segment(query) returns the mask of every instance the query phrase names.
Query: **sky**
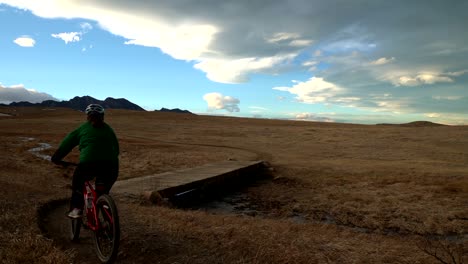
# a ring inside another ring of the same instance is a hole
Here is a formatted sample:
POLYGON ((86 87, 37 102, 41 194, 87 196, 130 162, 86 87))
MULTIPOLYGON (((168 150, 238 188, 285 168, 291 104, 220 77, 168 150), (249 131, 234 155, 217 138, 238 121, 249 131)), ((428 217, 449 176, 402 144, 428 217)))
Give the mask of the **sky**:
POLYGON ((178 108, 201 114, 367 124, 384 123, 403 123, 422 120, 453 125, 468 125, 468 0, 393 0, 233 0, 229 1, 209 0, 194 1, 184 0, 159 1, 133 0, 0 0, 0 103, 19 101, 68 100, 74 97, 87 95, 103 100, 108 97, 125 98, 148 110, 178 108))

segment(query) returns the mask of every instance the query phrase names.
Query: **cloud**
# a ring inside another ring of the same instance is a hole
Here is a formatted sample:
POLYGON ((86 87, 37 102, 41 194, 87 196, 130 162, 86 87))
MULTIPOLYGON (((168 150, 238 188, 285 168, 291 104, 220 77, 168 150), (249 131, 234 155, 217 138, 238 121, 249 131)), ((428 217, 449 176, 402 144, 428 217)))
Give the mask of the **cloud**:
POLYGON ((282 64, 285 65, 297 56, 297 54, 286 54, 270 57, 266 57, 258 59, 256 58, 245 58, 232 60, 216 59, 208 59, 197 63, 194 67, 207 73, 207 78, 213 81, 223 83, 241 83, 249 81, 248 75, 254 72, 259 73, 269 71, 282 64))
POLYGON ((280 32, 274 34, 269 38, 265 39, 267 43, 277 43, 275 44, 284 43, 293 47, 305 47, 310 46, 313 42, 312 40, 306 39, 301 39, 301 35, 299 33, 287 32, 280 32))
POLYGON ((36 42, 34 39, 28 36, 24 36, 16 38, 13 42, 22 47, 34 47, 36 42))
POLYGON ((376 60, 371 62, 370 64, 373 65, 382 65, 395 61, 395 58, 394 57, 388 58, 383 57, 381 58, 380 58, 376 60))
POLYGON ((262 117, 262 113, 263 115, 268 109, 264 107, 256 106, 249 106, 249 111, 253 116, 254 117, 258 118, 262 117))
POLYGON ((295 114, 295 119, 298 120, 310 121, 327 122, 335 122, 334 120, 328 117, 320 116, 315 115, 317 114, 304 112, 302 113, 295 114))
POLYGON ((8 87, 0 84, 0 103, 7 104, 14 102, 27 101, 33 103, 39 103, 45 100, 58 100, 50 95, 46 93, 39 92, 33 89, 26 89, 23 84, 13 85, 8 87))
POLYGON ((80 27, 81 27, 83 32, 85 33, 93 29, 93 27, 90 23, 86 22, 82 22, 84 23, 80 23, 80 27))
MULTIPOLYGON (((71 42, 78 42, 82 40, 82 36, 88 32, 93 29, 93 27, 90 23, 86 22, 82 22, 81 24, 80 22, 80 28, 83 29, 79 32, 66 32, 55 34, 51 34, 52 37, 56 38, 61 39, 67 44, 71 42)), ((87 50, 84 47, 82 51, 83 51, 87 50)))
POLYGON ((438 100, 459 100, 463 98, 462 96, 432 96, 433 99, 438 100))
POLYGON ((52 34, 50 35, 55 38, 61 39, 67 44, 71 42, 79 42, 81 39, 82 32, 65 32, 64 33, 52 34))
POLYGON ((441 116, 441 114, 437 113, 427 113, 424 115, 430 118, 437 118, 441 116))
POLYGON ((215 93, 208 93, 203 96, 203 99, 207 102, 209 111, 210 110, 221 110, 223 109, 229 112, 239 112, 240 110, 239 106, 240 100, 236 98, 229 96, 225 96, 220 93, 213 92, 215 93))
POLYGON ((420 73, 407 75, 405 74, 401 75, 397 74, 396 75, 390 74, 390 76, 383 78, 389 81, 393 84, 397 86, 419 86, 425 84, 429 85, 442 82, 447 82, 449 83, 454 81, 453 78, 443 73, 437 72, 424 72, 420 73))
POLYGON ((325 81, 323 78, 313 77, 305 82, 293 81, 294 85, 291 87, 274 87, 273 90, 285 91, 290 93, 296 95, 296 99, 300 102, 311 104, 316 103, 325 103, 337 100, 339 100, 339 95, 344 89, 332 83, 325 81))
POLYGON ((309 71, 313 71, 317 70, 317 66, 319 63, 319 61, 313 60, 308 60, 310 61, 306 61, 302 63, 302 66, 307 67, 309 71))

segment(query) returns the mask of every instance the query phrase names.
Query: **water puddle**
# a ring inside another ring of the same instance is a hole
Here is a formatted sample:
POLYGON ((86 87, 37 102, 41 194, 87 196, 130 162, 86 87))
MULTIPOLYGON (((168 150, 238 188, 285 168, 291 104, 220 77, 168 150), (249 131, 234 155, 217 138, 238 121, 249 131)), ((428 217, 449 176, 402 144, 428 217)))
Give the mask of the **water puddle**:
POLYGON ((247 194, 240 192, 236 192, 224 197, 218 197, 214 200, 201 202, 195 205, 191 205, 188 209, 194 210, 198 210, 207 212, 215 214, 230 214, 250 216, 268 217, 268 212, 262 212, 249 198, 247 194))
MULTIPOLYGON (((28 152, 39 158, 49 161, 51 160, 51 156, 49 155, 43 154, 39 152, 41 152, 49 149, 53 147, 50 144, 46 143, 38 143, 39 146, 34 148, 29 149, 28 152)), ((19 137, 19 140, 23 142, 30 142, 36 140, 36 138, 30 137, 19 137)))
POLYGON ((40 153, 41 152, 49 149, 53 147, 50 144, 46 143, 39 143, 39 146, 28 150, 28 152, 32 153, 35 156, 42 159, 49 161, 51 160, 51 156, 40 153))
MULTIPOLYGON (((342 222, 331 214, 323 211, 319 211, 308 214, 299 212, 293 212, 287 216, 275 216, 272 212, 261 210, 259 205, 255 204, 253 200, 249 198, 248 193, 239 191, 231 193, 223 197, 218 197, 214 199, 201 202, 184 209, 204 211, 213 214, 227 214, 250 217, 259 217, 263 218, 289 220, 297 224, 315 223, 345 227, 359 233, 376 233, 393 236, 410 235, 418 235, 408 231, 391 229, 392 228, 383 229, 379 229, 364 227, 342 222)), ((453 242, 461 242, 468 241, 468 234, 425 234, 428 238, 436 240, 445 240, 453 242)))

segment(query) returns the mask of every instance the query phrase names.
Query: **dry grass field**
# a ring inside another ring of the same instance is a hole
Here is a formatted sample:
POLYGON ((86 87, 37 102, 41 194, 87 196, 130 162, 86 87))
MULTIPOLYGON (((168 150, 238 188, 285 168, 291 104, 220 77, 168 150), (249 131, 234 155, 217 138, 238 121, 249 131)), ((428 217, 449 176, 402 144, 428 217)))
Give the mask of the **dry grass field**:
MULTIPOLYGON (((426 123, 405 125, 363 125, 216 117, 168 113, 109 110, 105 119, 116 130, 121 146, 121 179, 136 177, 200 165, 228 159, 268 161, 274 169, 272 179, 245 189, 245 194, 259 214, 214 213, 209 210, 188 210, 156 206, 140 201, 116 197, 122 223, 122 240, 117 263, 468 263, 468 126, 436 126, 426 123)), ((69 197, 72 170, 58 167, 28 151, 48 142, 52 147, 39 153, 50 156, 63 137, 85 119, 83 113, 67 109, 14 108, 2 107, 0 112, 11 116, 0 116, 0 209, 0 262, 8 263, 97 263, 90 241, 85 239, 78 245, 67 241, 63 225, 66 221, 64 207, 50 208, 49 215, 38 215, 38 208, 51 201, 69 197), (41 230, 44 223, 48 223, 46 235, 41 230)), ((78 152, 74 151, 67 160, 76 161, 78 152)))

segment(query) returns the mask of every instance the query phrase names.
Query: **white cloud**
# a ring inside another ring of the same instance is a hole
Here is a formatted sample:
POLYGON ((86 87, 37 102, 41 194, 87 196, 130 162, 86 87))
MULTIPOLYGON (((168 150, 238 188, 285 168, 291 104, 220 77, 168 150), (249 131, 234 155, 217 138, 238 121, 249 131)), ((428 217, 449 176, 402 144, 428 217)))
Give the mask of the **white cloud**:
POLYGON ((299 33, 298 33, 279 32, 270 37, 265 39, 268 43, 279 43, 284 42, 288 43, 289 46, 296 47, 305 47, 310 46, 313 42, 312 40, 306 39, 301 39, 301 37, 299 33))
POLYGON ((215 82, 228 83, 237 83, 248 82, 248 73, 266 71, 275 67, 281 64, 286 63, 292 59, 298 54, 288 54, 284 55, 280 55, 272 57, 258 58, 245 58, 232 60, 216 59, 210 59, 204 60, 194 65, 194 67, 207 73, 207 78, 215 82))
POLYGON ((315 115, 317 114, 304 112, 302 113, 295 114, 295 119, 298 120, 310 121, 327 122, 335 122, 334 120, 328 117, 321 116, 315 115))
POLYGON ((459 100, 463 98, 463 96, 432 96, 433 99, 438 100, 450 100, 454 101, 455 100, 459 100))
POLYGON ((427 72, 425 73, 420 73, 413 75, 392 75, 389 77, 387 77, 387 81, 388 80, 396 86, 417 86, 425 84, 431 84, 443 82, 453 82, 453 79, 447 76, 444 76, 443 73, 431 72, 427 72))
POLYGON ((306 61, 301 64, 306 67, 316 66, 318 63, 318 61, 306 61))
POLYGON ((80 24, 81 29, 82 27, 83 32, 87 32, 93 29, 93 27, 90 23, 86 22, 84 22, 80 24))
POLYGON ((208 93, 203 96, 203 99, 207 102, 209 111, 210 110, 221 110, 223 109, 229 112, 239 112, 240 110, 239 106, 240 100, 236 98, 229 96, 225 96, 220 93, 213 92, 215 93, 208 93))
POLYGON ((273 90, 286 91, 296 95, 296 99, 300 102, 312 104, 313 103, 325 103, 333 101, 340 98, 337 96, 344 91, 344 89, 332 83, 325 81, 323 78, 313 77, 308 80, 309 81, 303 82, 293 81, 294 85, 291 87, 274 87, 273 90))
POLYGON ((378 46, 373 39, 364 27, 358 23, 351 23, 335 33, 333 37, 323 45, 322 49, 329 52, 336 53, 341 53, 354 52, 358 51, 365 52, 373 50, 378 46))
POLYGON ((312 40, 298 39, 296 40, 292 40, 289 44, 290 46, 295 47, 306 47, 310 46, 313 42, 312 40))
POLYGON ((401 113, 407 109, 408 109, 408 104, 409 103, 404 100, 382 100, 380 101, 378 100, 374 103, 379 107, 373 108, 374 113, 375 112, 390 112, 398 114, 401 113))
POLYGON ((441 114, 439 113, 427 113, 424 115, 430 118, 437 118, 441 117, 441 114))
POLYGON ((371 62, 370 64, 375 65, 382 65, 395 61, 395 58, 394 57, 388 58, 383 57, 381 58, 380 58, 376 60, 371 62))
POLYGON ((450 72, 446 73, 447 75, 457 77, 461 76, 465 74, 468 74, 468 70, 463 70, 455 72, 450 72))
POLYGON ((175 26, 166 24, 160 21, 155 20, 151 21, 140 17, 124 17, 124 21, 105 21, 106 25, 109 24, 112 33, 123 36, 129 40, 124 43, 127 44, 140 45, 150 47, 157 47, 174 58, 182 60, 200 60, 204 53, 210 53, 209 46, 214 36, 219 31, 214 25, 181 25, 175 26), (112 23, 116 23, 120 24, 121 28, 117 28, 114 24, 110 25, 112 23), (154 34, 147 34, 150 32, 154 32, 154 34), (125 24, 130 22, 130 25, 125 24))
POLYGON ((81 39, 81 32, 63 32, 65 33, 51 34, 52 37, 56 38, 61 39, 67 44, 71 42, 79 42, 81 39))
POLYGON ((33 89, 26 89, 23 84, 12 85, 8 87, 0 84, 0 103, 7 104, 14 102, 27 101, 33 103, 37 103, 41 102, 45 100, 57 100, 52 96, 46 93, 42 93, 37 91, 33 89))
POLYGON ((313 71, 317 70, 317 66, 319 63, 319 61, 311 60, 307 61, 306 61, 302 63, 302 66, 307 67, 309 71, 313 71))
POLYGON ((34 47, 36 42, 34 39, 28 36, 21 36, 23 37, 16 38, 13 42, 22 47, 34 47))
MULTIPOLYGON (((82 36, 88 32, 93 29, 93 27, 90 23, 86 22, 82 22, 84 23, 80 23, 80 28, 83 30, 79 32, 66 32, 55 34, 51 34, 51 36, 55 38, 62 39, 65 43, 66 44, 73 42, 78 42, 82 40, 82 36)), ((82 51, 86 51, 86 48, 83 48, 82 51)))
POLYGON ((265 39, 270 43, 275 43, 288 40, 292 40, 300 38, 300 34, 296 33, 279 32, 274 34, 273 35, 273 36, 269 38, 265 39))
POLYGON ((301 114, 296 114, 295 118, 298 119, 307 119, 312 116, 310 113, 299 113, 301 114))

